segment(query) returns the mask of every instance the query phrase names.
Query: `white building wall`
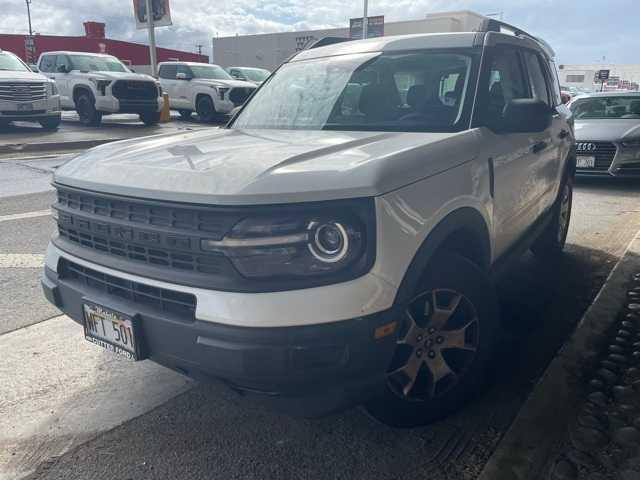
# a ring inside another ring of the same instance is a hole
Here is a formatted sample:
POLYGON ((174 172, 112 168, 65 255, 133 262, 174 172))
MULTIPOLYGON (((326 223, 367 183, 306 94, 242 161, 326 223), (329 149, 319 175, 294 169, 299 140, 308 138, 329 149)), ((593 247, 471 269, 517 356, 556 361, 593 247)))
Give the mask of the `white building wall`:
POLYGON ((620 77, 620 79, 640 84, 640 64, 609 64, 603 63, 601 64, 564 64, 559 66, 560 80, 562 84, 578 86, 574 83, 570 83, 565 80, 568 75, 585 74, 585 82, 588 82, 589 75, 592 81, 586 88, 594 88, 593 79, 597 71, 602 70, 610 70, 610 77, 620 77))
MULTIPOLYGON (((212 63, 220 65, 224 67, 235 66, 258 67, 273 70, 292 55, 301 50, 310 42, 329 36, 340 37, 349 37, 349 28, 332 29, 276 33, 213 38, 212 63)), ((476 31, 485 17, 470 11, 431 13, 423 19, 398 22, 390 22, 385 24, 385 36, 422 33, 476 31)))

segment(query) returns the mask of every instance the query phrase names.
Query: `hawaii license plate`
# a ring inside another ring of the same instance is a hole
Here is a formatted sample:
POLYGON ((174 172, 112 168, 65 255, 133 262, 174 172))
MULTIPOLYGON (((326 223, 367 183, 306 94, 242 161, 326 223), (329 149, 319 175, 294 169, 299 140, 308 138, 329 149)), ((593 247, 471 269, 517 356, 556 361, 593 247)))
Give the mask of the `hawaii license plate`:
POLYGON ((595 168, 595 156, 583 156, 579 155, 578 157, 577 155, 577 160, 576 167, 579 168, 595 168))
POLYGON ((85 339, 112 352, 120 355, 132 360, 141 360, 136 332, 135 324, 132 318, 126 315, 92 303, 86 303, 83 305, 84 317, 84 327, 85 339))

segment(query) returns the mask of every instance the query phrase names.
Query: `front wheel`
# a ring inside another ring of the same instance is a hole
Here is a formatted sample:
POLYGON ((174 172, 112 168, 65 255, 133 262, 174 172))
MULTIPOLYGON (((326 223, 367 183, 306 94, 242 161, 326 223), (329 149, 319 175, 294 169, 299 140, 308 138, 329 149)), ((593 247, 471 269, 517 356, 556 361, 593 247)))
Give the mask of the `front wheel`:
POLYGON ((144 112, 139 114, 140 120, 147 126, 153 126, 159 123, 161 115, 161 112, 144 112))
POLYGON ((196 106, 196 111, 201 121, 209 123, 213 121, 216 117, 217 113, 213 102, 210 96, 203 95, 198 98, 196 106))
POLYGON ((487 274, 472 262, 457 254, 443 253, 429 267, 425 277, 404 310, 395 353, 386 375, 386 383, 378 397, 368 402, 365 407, 371 415, 386 424, 399 427, 413 427, 427 424, 454 412, 477 394, 482 387, 493 344, 495 330, 498 323, 498 310, 496 296, 487 274))
POLYGON ((76 108, 81 124, 89 126, 99 126, 102 120, 102 112, 97 111, 95 107, 95 102, 91 95, 87 93, 80 93, 76 100, 76 108))
POLYGON ((61 122, 61 118, 59 117, 52 117, 54 118, 49 118, 43 119, 39 121, 40 125, 46 130, 57 130, 59 127, 61 122))
POLYGON ((571 178, 566 178, 561 186, 560 195, 557 200, 552 214, 552 218, 549 224, 531 247, 532 252, 537 256, 542 257, 551 257, 558 256, 564 249, 569 228, 572 208, 573 182, 571 178))

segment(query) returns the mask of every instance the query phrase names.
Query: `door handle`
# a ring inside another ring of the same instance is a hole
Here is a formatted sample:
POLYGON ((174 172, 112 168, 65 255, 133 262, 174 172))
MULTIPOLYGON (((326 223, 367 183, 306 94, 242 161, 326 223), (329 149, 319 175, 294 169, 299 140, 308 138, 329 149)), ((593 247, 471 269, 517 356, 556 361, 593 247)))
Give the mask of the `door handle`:
POLYGON ((548 145, 546 141, 542 141, 535 143, 531 148, 531 152, 535 154, 536 154, 546 149, 548 145))
POLYGON ((569 136, 569 131, 564 129, 559 133, 558 137, 561 139, 564 139, 569 136))

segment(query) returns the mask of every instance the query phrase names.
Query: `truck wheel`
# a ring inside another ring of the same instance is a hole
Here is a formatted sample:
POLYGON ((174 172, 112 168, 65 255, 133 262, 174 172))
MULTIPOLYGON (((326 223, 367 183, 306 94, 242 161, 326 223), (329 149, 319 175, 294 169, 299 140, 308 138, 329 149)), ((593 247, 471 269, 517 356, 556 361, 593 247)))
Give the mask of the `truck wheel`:
POLYGON ((190 119, 192 115, 192 111, 188 110, 179 110, 180 117, 184 120, 188 120, 190 119))
POLYGON ((386 382, 379 395, 364 406, 372 416, 386 424, 399 427, 414 427, 432 422, 456 411, 477 394, 484 384, 484 379, 492 348, 498 317, 497 299, 491 282, 485 272, 469 260, 457 254, 446 253, 438 255, 437 259, 429 266, 426 274, 404 311, 394 356, 386 376, 386 382))
POLYGON ((84 92, 79 94, 76 100, 76 110, 79 116, 80 121, 83 125, 92 126, 99 126, 102 120, 102 113, 96 110, 94 99, 87 93, 84 92))
POLYGON ((52 118, 48 118, 40 120, 39 122, 42 127, 47 130, 57 130, 59 127, 61 122, 61 118, 59 117, 54 117, 52 118))
POLYGON ((203 95, 198 98, 196 105, 196 112, 201 121, 206 123, 212 122, 215 118, 217 114, 215 107, 211 98, 207 95, 203 95))
POLYGON ((560 195, 555 205, 551 220, 549 224, 531 247, 532 252, 537 256, 543 258, 554 257, 560 254, 564 248, 569 228, 572 208, 573 182, 571 178, 567 178, 561 186, 560 195))
POLYGON ((158 124, 161 116, 161 112, 144 112, 139 114, 140 120, 147 126, 153 126, 158 124))

